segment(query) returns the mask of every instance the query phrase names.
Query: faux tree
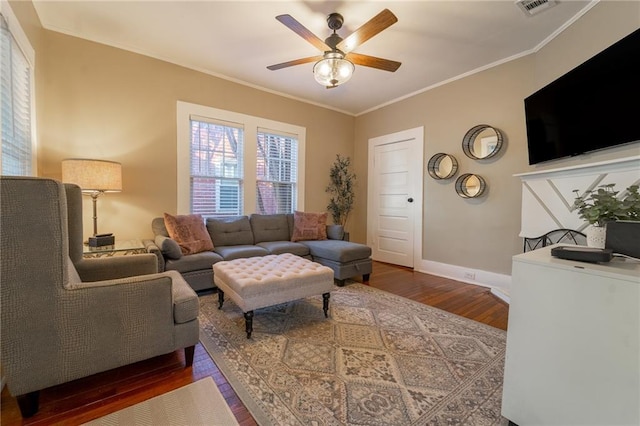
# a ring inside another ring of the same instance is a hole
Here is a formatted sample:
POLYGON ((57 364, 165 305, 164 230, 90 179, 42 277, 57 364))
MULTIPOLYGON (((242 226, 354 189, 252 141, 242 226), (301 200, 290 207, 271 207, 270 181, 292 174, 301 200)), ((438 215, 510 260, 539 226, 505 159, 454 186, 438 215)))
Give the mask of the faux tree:
POLYGON ((354 188, 356 175, 350 171, 351 161, 349 157, 344 157, 337 153, 336 159, 330 170, 330 182, 326 189, 331 195, 330 201, 327 208, 332 217, 334 224, 345 227, 350 213, 353 208, 355 197, 354 188))

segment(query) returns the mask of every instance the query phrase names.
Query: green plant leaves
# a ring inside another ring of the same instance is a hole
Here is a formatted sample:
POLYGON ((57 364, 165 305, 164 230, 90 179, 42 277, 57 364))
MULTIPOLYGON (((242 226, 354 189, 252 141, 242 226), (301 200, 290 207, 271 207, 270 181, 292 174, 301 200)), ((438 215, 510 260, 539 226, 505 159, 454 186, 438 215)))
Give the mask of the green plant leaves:
POLYGON ((581 197, 575 189, 576 196, 574 206, 578 211, 580 217, 591 224, 595 224, 602 227, 606 222, 620 220, 627 220, 640 221, 640 195, 638 191, 639 185, 633 185, 627 188, 620 198, 618 197, 619 191, 614 190, 615 184, 600 185, 596 191, 587 191, 581 197))

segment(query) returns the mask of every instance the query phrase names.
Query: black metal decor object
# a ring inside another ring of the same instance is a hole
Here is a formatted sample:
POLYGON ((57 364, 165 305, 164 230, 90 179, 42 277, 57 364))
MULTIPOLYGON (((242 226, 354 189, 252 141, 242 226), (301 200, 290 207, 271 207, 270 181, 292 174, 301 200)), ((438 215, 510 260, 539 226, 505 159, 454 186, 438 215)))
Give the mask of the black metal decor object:
POLYGON ((485 192, 486 188, 486 181, 480 176, 475 174, 471 174, 467 173, 462 175, 458 177, 455 184, 455 188, 458 195, 463 198, 476 198, 481 196, 485 192), (468 183, 471 178, 477 179, 478 185, 477 191, 473 193, 469 191, 468 183))
POLYGON ((550 245, 560 243, 565 243, 575 245, 586 245, 586 234, 576 230, 563 228, 559 228, 548 232, 538 237, 524 237, 524 243, 523 252, 526 252, 550 245))
POLYGON ((473 159, 480 160, 492 158, 498 154, 503 146, 504 136, 502 132, 498 129, 486 124, 482 124, 473 127, 466 133, 463 139, 462 146, 465 155, 473 159), (496 135, 496 144, 491 151, 490 149, 487 154, 483 156, 479 156, 474 150, 474 144, 475 140, 481 133, 489 128, 494 131, 496 135))
POLYGON ((444 153, 438 153, 433 155, 428 162, 427 169, 430 176, 437 180, 451 179, 457 173, 458 167, 458 163, 454 156, 444 153), (440 174, 440 166, 442 161, 447 158, 449 158, 451 162, 451 170, 445 175, 440 174))

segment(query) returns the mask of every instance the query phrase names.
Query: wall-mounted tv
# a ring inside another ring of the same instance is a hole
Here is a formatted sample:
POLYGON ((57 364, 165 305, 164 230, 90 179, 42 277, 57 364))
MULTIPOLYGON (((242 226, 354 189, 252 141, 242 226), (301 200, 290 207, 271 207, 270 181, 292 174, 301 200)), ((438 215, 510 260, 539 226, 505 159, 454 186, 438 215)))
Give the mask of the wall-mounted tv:
POLYGON ((640 28, 525 99, 525 107, 529 160, 530 165, 559 158, 578 155, 584 153, 640 140, 640 28))

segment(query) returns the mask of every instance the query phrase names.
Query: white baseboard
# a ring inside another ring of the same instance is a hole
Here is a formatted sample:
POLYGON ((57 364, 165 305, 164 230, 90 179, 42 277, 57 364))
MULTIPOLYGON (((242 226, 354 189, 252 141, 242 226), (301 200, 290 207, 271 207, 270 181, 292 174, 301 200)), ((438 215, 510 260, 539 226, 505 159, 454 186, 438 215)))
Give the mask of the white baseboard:
POLYGON ((508 304, 510 304, 510 296, 497 289, 494 287, 491 288, 491 293, 508 304))
POLYGON ((509 292, 511 283, 511 276, 487 271, 454 265, 447 264, 423 259, 416 270, 419 272, 430 274, 467 283, 491 288, 491 293, 507 303, 510 302, 509 292))

